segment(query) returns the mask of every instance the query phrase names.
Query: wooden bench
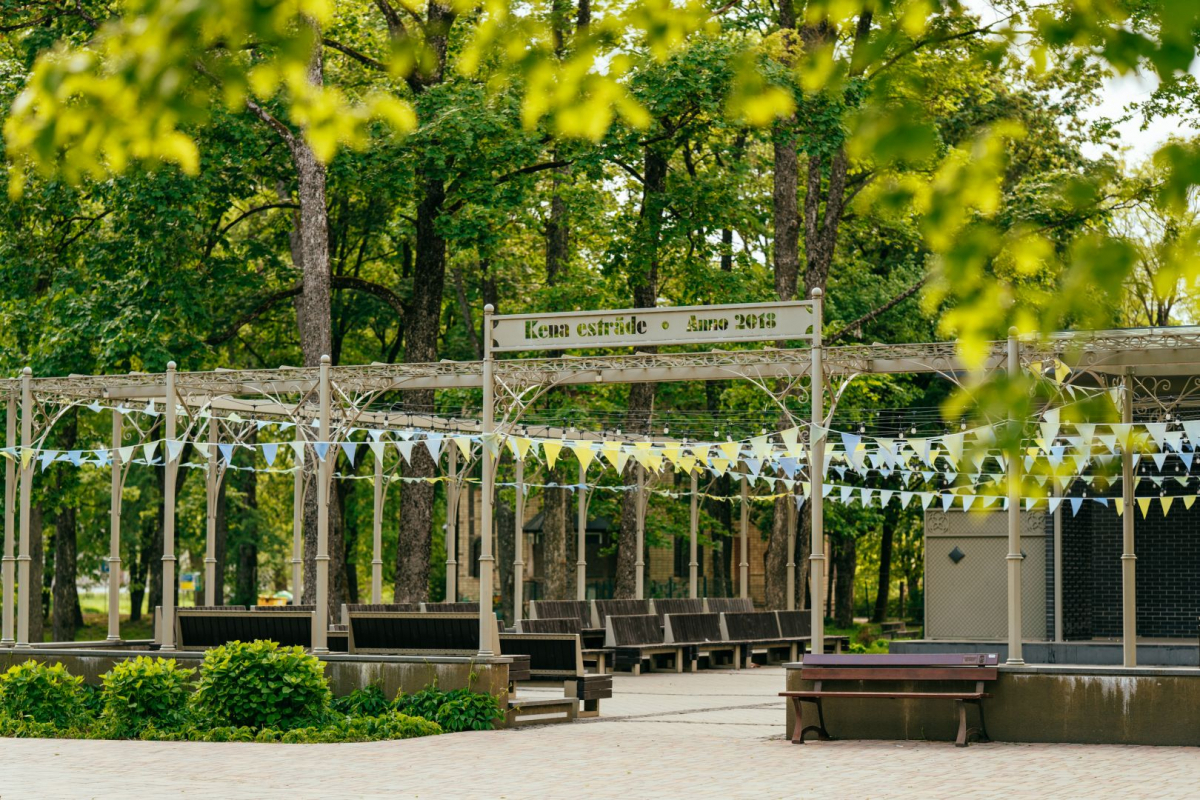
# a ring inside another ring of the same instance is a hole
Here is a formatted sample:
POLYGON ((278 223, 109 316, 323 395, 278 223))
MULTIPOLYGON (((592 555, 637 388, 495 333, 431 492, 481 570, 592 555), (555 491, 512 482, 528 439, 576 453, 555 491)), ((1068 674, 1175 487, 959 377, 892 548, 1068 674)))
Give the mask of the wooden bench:
POLYGON ((659 626, 657 616, 650 614, 621 616, 609 614, 606 618, 606 647, 612 651, 614 669, 628 669, 635 675, 640 675, 643 660, 647 660, 651 672, 656 668, 656 657, 667 656, 672 660, 674 671, 683 672, 684 647, 677 644, 669 644, 664 641, 663 628, 659 626))
POLYGON ((417 612, 421 611, 419 603, 382 603, 378 604, 366 603, 342 604, 340 617, 342 625, 348 625, 348 613, 352 611, 360 612, 364 611, 385 612, 417 612))
POLYGON ((578 618, 572 617, 552 618, 524 619, 518 622, 516 633, 559 634, 573 634, 580 637, 582 655, 585 666, 590 665, 597 674, 606 673, 606 662, 611 652, 603 646, 603 639, 598 643, 602 646, 588 646, 595 640, 591 635, 586 636, 578 618))
POLYGON ((604 626, 593 623, 592 611, 587 601, 541 600, 536 600, 529 603, 530 619, 559 618, 576 617, 580 619, 581 626, 579 631, 582 645, 585 651, 585 661, 587 661, 586 651, 604 648, 604 626))
POLYGON ((703 598, 704 610, 709 613, 749 613, 755 611, 753 601, 749 598, 703 598))
POLYGON ((791 698, 795 712, 792 743, 802 745, 805 733, 813 730, 819 739, 831 738, 825 726, 822 703, 823 698, 868 699, 942 699, 955 701, 959 722, 956 746, 965 747, 973 735, 978 741, 987 741, 982 700, 991 696, 983 690, 985 682, 996 680, 998 656, 993 654, 871 655, 836 655, 812 654, 805 659, 801 668, 800 679, 814 682, 812 690, 780 692, 781 696, 791 698), (867 688, 850 690, 825 690, 824 684, 830 681, 856 684, 876 681, 897 682, 974 682, 974 691, 908 691, 867 688), (818 720, 816 725, 804 725, 802 712, 802 702, 813 702, 816 706, 818 720), (979 726, 967 728, 966 709, 968 703, 978 708, 979 726))
POLYGON ((755 653, 764 653, 766 663, 778 662, 783 660, 798 661, 807 643, 812 640, 808 635, 785 637, 780 630, 779 619, 775 612, 764 611, 760 612, 724 612, 719 614, 722 636, 727 641, 740 643, 741 647, 740 657, 745 667, 750 667, 755 653), (786 650, 782 657, 773 657, 780 650, 786 650))
POLYGON ((612 697, 612 676, 603 674, 586 674, 584 667, 584 658, 578 634, 557 633, 517 633, 513 634, 501 634, 501 648, 505 655, 524 655, 528 657, 530 677, 535 680, 563 680, 565 696, 577 698, 581 705, 577 715, 584 717, 599 716, 599 700, 612 697))
POLYGON ((479 652, 479 614, 465 613, 449 613, 348 611, 349 653, 370 654, 472 656, 479 652))
MULTIPOLYGON (((791 611, 774 611, 778 619, 781 635, 786 639, 811 639, 811 612, 807 610, 795 610, 791 611)), ((848 644, 849 636, 826 634, 824 638, 824 648, 827 653, 832 652, 840 654, 844 645, 848 644)))
POLYGON ((690 666, 690 671, 697 671, 700 656, 707 656, 710 667, 721 666, 731 666, 735 669, 740 669, 740 643, 726 641, 722 634, 720 614, 714 613, 671 613, 664 616, 664 642, 668 644, 678 644, 684 647, 682 657, 690 666), (727 656, 724 664, 718 664, 718 658, 721 654, 727 656))
POLYGON ((420 603, 420 611, 430 613, 473 613, 478 615, 480 610, 479 603, 475 602, 456 602, 424 603, 420 603))
POLYGON ((700 614, 705 613, 704 601, 700 598, 659 598, 650 600, 650 613, 654 613, 659 619, 660 623, 665 625, 663 617, 668 614, 700 614))
POLYGON ((609 615, 622 616, 639 616, 652 614, 648 600, 624 599, 610 599, 608 600, 592 600, 591 605, 591 623, 589 627, 606 630, 606 620, 609 615))
POLYGON ((881 637, 886 638, 891 640, 911 638, 916 636, 917 632, 907 630, 905 621, 901 620, 899 621, 885 621, 881 623, 881 637))
POLYGON ((300 646, 310 650, 312 643, 312 612, 284 610, 280 609, 257 611, 220 607, 216 609, 181 608, 176 610, 175 619, 176 646, 182 650, 205 650, 234 641, 272 640, 283 646, 300 646))

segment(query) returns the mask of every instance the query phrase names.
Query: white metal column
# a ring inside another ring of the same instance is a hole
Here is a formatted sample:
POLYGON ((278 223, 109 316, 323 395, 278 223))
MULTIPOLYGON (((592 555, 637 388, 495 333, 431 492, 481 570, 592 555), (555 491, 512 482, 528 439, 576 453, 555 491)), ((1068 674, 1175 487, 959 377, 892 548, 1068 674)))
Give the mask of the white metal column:
POLYGON ((448 469, 446 521, 444 539, 447 556, 446 569, 445 602, 456 602, 458 598, 457 588, 458 566, 457 556, 458 552, 457 520, 459 501, 459 487, 457 473, 457 445, 452 441, 448 448, 448 469))
POLYGON ((108 582, 108 626, 107 641, 120 641, 119 608, 121 577, 120 534, 124 466, 120 454, 123 436, 123 414, 115 408, 112 413, 111 482, 110 515, 110 552, 107 560, 109 569, 108 582))
POLYGON ((373 521, 371 602, 377 604, 382 603, 382 587, 383 571, 382 548, 382 525, 384 510, 384 482, 383 455, 386 447, 385 443, 379 442, 374 454, 374 466, 373 521))
POLYGON ((164 545, 162 561, 163 580, 161 648, 165 651, 175 651, 175 570, 176 566, 175 539, 176 483, 178 461, 170 456, 176 433, 176 393, 175 389, 176 363, 172 361, 167 363, 165 402, 165 422, 163 452, 164 468, 164 545))
POLYGON ((786 589, 786 609, 790 611, 796 609, 796 562, 795 557, 798 533, 797 512, 794 500, 794 495, 789 495, 785 515, 787 536, 786 589))
MULTIPOLYGON (((819 287, 812 290, 813 317, 812 360, 810 379, 811 404, 810 461, 809 465, 811 517, 810 576, 812 653, 824 653, 824 579, 823 470, 825 445, 824 422, 824 384, 822 350, 823 292, 819 287)), ((795 584, 789 580, 789 587, 795 584)))
POLYGON ((208 428, 208 451, 206 481, 206 532, 204 593, 205 597, 205 604, 211 606, 216 604, 216 560, 215 556, 218 485, 218 428, 219 424, 214 411, 210 408, 208 428))
MULTIPOLYGON (((1062 547, 1062 503, 1061 499, 1053 515, 1053 551, 1054 565, 1053 572, 1054 590, 1053 594, 1054 612, 1054 641, 1063 642, 1063 592, 1062 581, 1063 570, 1062 547)), ((1057 497, 1061 497, 1061 491, 1055 486, 1053 494, 1057 497)))
POLYGON ((320 359, 319 378, 319 415, 318 426, 320 441, 325 444, 325 458, 318 460, 316 473, 318 514, 317 527, 317 550, 315 558, 316 581, 315 586, 315 610, 312 623, 312 652, 317 653, 328 653, 327 638, 329 618, 329 506, 328 502, 333 464, 336 456, 331 443, 331 417, 330 356, 324 355, 320 359))
POLYGON ((691 496, 689 526, 689 598, 698 598, 697 584, 698 579, 698 472, 692 470, 691 477, 691 496))
POLYGON ((524 462, 519 456, 514 460, 515 478, 515 491, 514 514, 515 520, 514 543, 514 559, 513 564, 514 570, 513 601, 515 622, 519 623, 523 617, 525 567, 524 554, 524 539, 523 535, 525 498, 524 493, 524 462))
MULTIPOLYGON (((1124 500, 1122 518, 1123 531, 1121 564, 1122 568, 1122 629, 1123 663, 1125 667, 1135 667, 1137 662, 1136 578, 1135 527, 1135 486, 1132 439, 1132 434, 1130 440, 1122 444, 1122 491, 1124 500)), ((1133 387, 1128 370, 1123 381, 1122 419, 1125 424, 1131 424, 1133 420, 1133 387)))
POLYGON ((636 599, 644 599, 645 595, 644 590, 644 526, 646 506, 645 501, 645 474, 644 469, 640 463, 635 468, 637 480, 637 492, 635 500, 636 536, 635 570, 635 593, 636 599))
POLYGON ((482 486, 480 535, 481 539, 481 552, 479 562, 479 658, 490 658, 493 654, 492 645, 495 634, 495 616, 492 608, 493 590, 493 566, 494 558, 492 550, 493 492, 496 460, 491 451, 494 432, 494 390, 491 322, 494 309, 490 303, 484 306, 483 330, 484 334, 483 385, 483 401, 481 435, 482 486))
POLYGON ((587 565, 586 548, 586 536, 588 491, 586 487, 587 466, 581 462, 579 469, 579 481, 580 487, 577 494, 577 557, 576 566, 577 600, 586 600, 586 569, 587 565))
POLYGON ((741 554, 739 568, 739 593, 742 598, 750 597, 749 588, 748 534, 749 502, 749 474, 741 482, 740 548, 741 554))
MULTIPOLYGON (((15 515, 17 472, 14 458, 5 459, 4 526, 4 543, 2 567, 3 594, 3 602, 0 606, 2 617, 2 638, 0 646, 10 647, 14 644, 15 602, 15 515)), ((7 398, 6 446, 15 454, 15 458, 20 458, 17 442, 17 402, 15 394, 7 398)))
MULTIPOLYGON (((1019 665, 1024 664, 1022 649, 1022 566, 1023 556, 1021 552, 1021 484, 1022 478, 1021 449, 1019 444, 1008 453, 1008 510, 1007 514, 1008 532, 1008 553, 1006 557, 1008 568, 1008 664, 1019 665)), ((1016 379, 1020 373, 1020 352, 1016 328, 1010 328, 1007 346, 1007 366, 1010 379, 1016 379)), ((1015 426, 1021 423, 1010 415, 1009 424, 1015 426)))

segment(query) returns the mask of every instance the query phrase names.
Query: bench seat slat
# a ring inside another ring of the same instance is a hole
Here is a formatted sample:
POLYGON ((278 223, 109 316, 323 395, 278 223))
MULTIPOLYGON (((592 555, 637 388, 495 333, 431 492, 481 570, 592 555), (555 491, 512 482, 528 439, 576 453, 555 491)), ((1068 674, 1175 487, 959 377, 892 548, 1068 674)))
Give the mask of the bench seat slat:
POLYGON ((998 672, 997 668, 977 667, 956 667, 938 668, 914 667, 836 668, 801 668, 801 679, 817 681, 821 680, 834 681, 877 681, 882 680, 901 681, 905 680, 922 681, 940 680, 945 681, 990 681, 996 679, 998 672))
POLYGON ((781 692, 779 696, 805 698, 864 698, 897 699, 979 699, 991 697, 991 693, 981 692, 964 692, 960 693, 946 692, 854 692, 832 691, 794 691, 792 692, 781 692))

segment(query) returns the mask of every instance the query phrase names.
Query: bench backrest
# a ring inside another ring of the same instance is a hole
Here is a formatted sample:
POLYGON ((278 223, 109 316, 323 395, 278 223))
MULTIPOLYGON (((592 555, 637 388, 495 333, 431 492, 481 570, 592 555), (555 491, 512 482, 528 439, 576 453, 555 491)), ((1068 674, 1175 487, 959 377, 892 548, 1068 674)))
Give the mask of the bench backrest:
POLYGON ((441 603, 420 603, 420 610, 424 612, 435 613, 471 613, 478 614, 480 609, 478 602, 443 602, 441 603))
POLYGON ((720 614, 722 636, 725 641, 769 641, 781 638, 778 618, 774 612, 765 611, 763 612, 725 612, 720 614))
POLYGON ((755 611, 752 599, 748 598, 704 598, 705 610, 710 613, 746 613, 755 611))
POLYGON ((204 650, 234 641, 272 640, 284 646, 298 646, 310 648, 312 643, 312 612, 279 610, 269 611, 223 610, 217 611, 189 608, 177 609, 175 622, 177 647, 186 650, 204 650))
POLYGON ((811 637, 811 611, 794 610, 792 611, 776 611, 780 633, 783 638, 811 637))
POLYGON ((591 627, 598 628, 606 628, 605 620, 609 615, 622 616, 637 616, 651 614, 649 600, 625 599, 592 600, 592 620, 591 627))
POLYGON ((721 631, 720 614, 712 613, 684 613, 682 614, 667 614, 665 618, 664 641, 668 643, 693 643, 716 642, 724 641, 721 631))
POLYGON ((315 604, 298 604, 296 605, 278 605, 274 606, 266 605, 257 605, 251 606, 249 610, 254 611, 298 611, 315 612, 315 604))
POLYGON ((348 625, 348 613, 352 611, 402 612, 420 612, 420 603, 381 603, 377 604, 371 603, 359 603, 355 604, 341 604, 341 624, 348 625))
POLYGON ((650 601, 652 613, 656 614, 662 625, 664 616, 668 614, 699 614, 705 612, 703 598, 657 598, 650 601))
POLYGON ((663 643, 663 634, 656 615, 651 614, 622 616, 618 615, 608 615, 605 620, 605 647, 618 647, 659 644, 663 643))
POLYGON ((801 669, 801 677, 806 680, 820 680, 887 681, 910 680, 987 681, 997 679, 998 656, 994 654, 841 654, 835 655, 813 654, 805 657, 801 669))
POLYGON ((592 615, 587 601, 555 600, 534 600, 529 603, 530 619, 561 618, 573 617, 580 620, 581 627, 592 627, 592 615))
POLYGON ((477 614, 464 613, 380 612, 352 612, 348 613, 349 647, 350 653, 380 653, 422 655, 475 655, 479 650, 479 619, 477 614))
POLYGON ((582 628, 580 619, 573 617, 565 617, 561 618, 553 618, 523 619, 517 623, 518 633, 542 634, 579 634, 582 628))
POLYGON ((584 671, 580 641, 578 634, 548 633, 500 634, 501 655, 528 655, 530 659, 530 672, 538 677, 570 678, 584 675, 584 671))
POLYGON ((185 608, 190 611, 206 611, 210 612, 233 611, 244 611, 248 610, 246 606, 242 605, 199 605, 201 606, 181 607, 176 607, 177 612, 185 608))

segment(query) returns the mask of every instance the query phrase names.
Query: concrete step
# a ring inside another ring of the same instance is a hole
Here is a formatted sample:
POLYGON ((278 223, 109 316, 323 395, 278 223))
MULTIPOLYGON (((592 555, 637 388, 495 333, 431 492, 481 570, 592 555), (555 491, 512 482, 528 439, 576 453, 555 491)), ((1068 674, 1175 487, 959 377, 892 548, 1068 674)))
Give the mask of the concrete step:
POLYGON ((506 727, 512 727, 565 723, 574 721, 579 713, 579 701, 573 698, 558 697, 549 699, 515 698, 510 699, 506 719, 506 727))

